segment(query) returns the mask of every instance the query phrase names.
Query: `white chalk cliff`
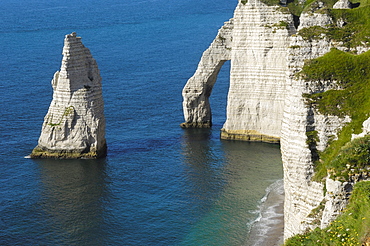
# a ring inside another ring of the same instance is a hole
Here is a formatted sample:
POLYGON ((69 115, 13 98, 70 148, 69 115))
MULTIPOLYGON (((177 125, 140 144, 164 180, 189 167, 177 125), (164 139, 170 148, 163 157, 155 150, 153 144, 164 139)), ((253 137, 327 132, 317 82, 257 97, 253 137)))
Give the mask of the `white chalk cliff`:
MULTIPOLYGON (((314 81, 308 82, 296 76, 303 66, 306 60, 318 58, 329 52, 334 47, 343 50, 340 42, 334 42, 324 36, 308 40, 299 35, 298 31, 308 27, 316 27, 325 28, 334 22, 330 16, 317 10, 328 7, 319 1, 311 6, 312 11, 308 10, 298 18, 292 15, 283 5, 269 6, 258 0, 239 1, 234 13, 234 17, 221 28, 216 38, 203 56, 193 77, 189 79, 182 92, 185 123, 181 127, 202 127, 211 125, 211 111, 208 99, 220 68, 225 60, 231 60, 230 83, 227 105, 227 119, 221 131, 221 138, 228 139, 271 142, 280 142, 283 162, 285 198, 284 212, 285 218, 284 233, 285 238, 319 226, 324 227, 334 220, 346 205, 353 183, 342 182, 333 180, 328 176, 325 184, 313 181, 315 153, 326 149, 329 139, 336 136, 344 125, 352 120, 348 117, 340 117, 320 114, 313 106, 308 104, 304 96, 305 93, 309 94, 326 91, 338 87, 334 81, 325 83, 314 81), (314 146, 308 144, 308 132, 316 131, 318 140, 314 146), (312 213, 320 206, 324 208, 318 213, 312 213), (327 193, 323 192, 326 185, 327 193)), ((347 0, 339 0, 333 7, 343 9, 351 7, 347 0)), ((369 124, 364 122, 364 135, 369 132, 369 124)), ((362 52, 369 49, 362 47, 362 52)), ((344 24, 339 21, 338 26, 344 24)))
POLYGON ((227 118, 222 131, 222 138, 229 139, 242 139, 258 141, 275 142, 280 138, 284 103, 286 92, 287 53, 289 44, 289 37, 296 32, 293 22, 293 18, 291 14, 280 11, 278 6, 268 6, 257 0, 252 0, 244 4, 239 4, 236 9, 234 15, 234 27, 232 37, 230 85, 227 104, 227 118))
POLYGON ((65 36, 61 69, 55 73, 51 83, 53 90, 53 98, 48 111, 45 117, 37 147, 32 152, 31 157, 36 158, 98 158, 106 155, 104 104, 102 94, 101 76, 96 62, 89 50, 81 43, 81 38, 76 36, 76 32, 65 36))
POLYGON ((212 123, 211 118, 212 117, 209 99, 218 74, 222 66, 226 61, 231 59, 231 50, 233 23, 232 18, 229 22, 225 22, 224 26, 220 29, 216 37, 208 49, 204 52, 195 74, 189 79, 183 90, 183 94, 185 99, 183 103, 183 110, 186 122, 180 125, 185 128, 194 127, 210 127, 212 123))
POLYGON ((195 73, 188 81, 183 90, 183 104, 185 120, 182 127, 196 127, 211 124, 211 111, 208 98, 216 81, 218 73, 225 60, 231 60, 231 72, 227 111, 227 119, 221 136, 226 139, 246 139, 278 142, 281 134, 281 123, 286 90, 286 84, 285 79, 287 70, 286 61, 290 36, 295 33, 292 15, 278 10, 279 6, 268 6, 258 1, 252 0, 245 4, 239 4, 235 11, 234 17, 221 28, 216 38, 208 49, 204 53, 195 73))

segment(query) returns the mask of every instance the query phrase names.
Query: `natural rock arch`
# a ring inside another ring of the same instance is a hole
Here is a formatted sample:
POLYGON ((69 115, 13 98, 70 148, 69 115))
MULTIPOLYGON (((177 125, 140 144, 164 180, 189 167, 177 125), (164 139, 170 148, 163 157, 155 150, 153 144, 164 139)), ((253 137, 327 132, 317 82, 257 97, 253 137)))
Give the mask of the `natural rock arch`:
POLYGON ((283 113, 286 89, 287 52, 289 45, 289 37, 296 32, 293 15, 280 10, 278 6, 268 6, 258 1, 250 1, 246 3, 239 3, 232 19, 225 23, 208 49, 204 52, 195 74, 188 81, 183 90, 183 106, 185 122, 181 126, 185 128, 192 127, 211 127, 212 119, 209 97, 221 67, 226 60, 231 60, 230 75, 230 84, 227 103, 227 117, 221 133, 221 138, 252 141, 279 142, 281 133, 281 125, 283 113))
POLYGON ((212 118, 211 109, 209 101, 210 96, 218 75, 223 65, 226 61, 231 60, 231 49, 232 37, 233 21, 231 18, 219 31, 216 37, 208 49, 203 54, 201 60, 195 73, 187 82, 183 89, 182 94, 184 99, 183 103, 183 107, 185 122, 181 124, 181 127, 186 128, 190 128, 194 127, 199 128, 207 128, 212 126, 212 118))

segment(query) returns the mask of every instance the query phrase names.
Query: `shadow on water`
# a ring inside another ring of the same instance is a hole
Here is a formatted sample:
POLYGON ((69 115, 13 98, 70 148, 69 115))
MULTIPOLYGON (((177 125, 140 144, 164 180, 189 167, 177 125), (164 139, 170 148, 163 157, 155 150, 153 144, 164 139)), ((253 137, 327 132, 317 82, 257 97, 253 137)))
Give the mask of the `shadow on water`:
POLYGON ((222 189, 223 180, 219 178, 223 162, 219 160, 224 156, 217 153, 219 149, 214 145, 218 142, 211 141, 214 133, 211 129, 186 129, 184 132, 182 142, 182 153, 184 157, 184 166, 186 169, 187 184, 191 193, 191 196, 194 200, 195 209, 201 214, 208 211, 219 194, 222 189))
POLYGON ((104 229, 104 203, 108 200, 109 192, 107 186, 108 179, 106 173, 106 159, 94 160, 59 160, 45 159, 43 160, 35 160, 39 168, 41 188, 41 200, 39 205, 45 217, 43 222, 48 228, 49 235, 45 235, 43 242, 48 242, 54 245, 86 245, 102 245, 108 235, 104 229))

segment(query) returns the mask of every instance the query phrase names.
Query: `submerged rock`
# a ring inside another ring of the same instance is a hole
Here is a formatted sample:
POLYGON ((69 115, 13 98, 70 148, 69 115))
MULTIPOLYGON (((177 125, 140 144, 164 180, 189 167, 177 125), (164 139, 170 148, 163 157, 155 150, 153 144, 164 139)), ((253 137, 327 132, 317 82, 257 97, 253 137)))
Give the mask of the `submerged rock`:
POLYGON ((44 120, 40 137, 37 145, 32 152, 30 158, 97 158, 105 156, 107 149, 105 137, 105 128, 104 105, 102 94, 101 76, 96 62, 89 50, 81 43, 81 38, 76 36, 76 32, 65 36, 61 69, 55 73, 51 83, 53 88, 53 99, 44 120))

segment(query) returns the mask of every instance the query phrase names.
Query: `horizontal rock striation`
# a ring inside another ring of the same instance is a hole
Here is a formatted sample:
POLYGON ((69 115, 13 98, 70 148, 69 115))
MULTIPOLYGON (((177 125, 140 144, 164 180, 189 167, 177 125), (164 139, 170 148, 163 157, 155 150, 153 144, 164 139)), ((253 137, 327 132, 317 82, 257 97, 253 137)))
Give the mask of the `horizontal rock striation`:
POLYGON ((185 121, 181 127, 211 127, 211 108, 208 100, 220 69, 226 60, 231 60, 231 72, 227 111, 227 118, 220 136, 225 139, 232 139, 256 141, 279 142, 286 89, 286 58, 290 36, 296 32, 292 15, 281 10, 276 6, 268 6, 258 1, 250 1, 245 4, 239 3, 235 11, 234 17, 221 28, 217 36, 209 48, 204 52, 195 74, 189 79, 183 90, 183 106, 185 121))
POLYGON ((286 91, 286 71, 287 73, 286 59, 289 43, 289 37, 296 32, 292 15, 283 11, 277 6, 268 6, 258 1, 251 0, 244 4, 240 2, 234 13, 234 24, 231 62, 230 83, 227 105, 227 118, 221 133, 221 138, 226 139, 233 139, 255 141, 278 142, 281 135, 281 123, 283 115, 284 103, 286 91))
MULTIPOLYGON (((315 218, 308 217, 312 210, 320 205, 324 198, 323 188, 323 184, 311 180, 314 173, 314 169, 313 162, 315 157, 313 149, 310 149, 307 143, 308 138, 306 132, 314 130, 317 122, 312 108, 307 105, 302 95, 305 93, 309 93, 313 86, 302 80, 296 80, 295 74, 302 68, 305 60, 315 58, 324 54, 330 50, 330 45, 328 41, 322 40, 315 42, 305 42, 300 36, 296 36, 292 41, 290 51, 288 59, 290 61, 288 65, 289 71, 287 81, 289 85, 285 103, 284 116, 282 122, 282 131, 281 146, 284 174, 285 204, 284 205, 284 237, 288 238, 295 234, 303 232, 309 228, 315 218), (319 50, 312 47, 321 47, 319 50)), ((331 135, 336 132, 330 132, 331 135)))
POLYGON ((89 50, 81 43, 81 38, 76 36, 76 32, 65 36, 63 51, 63 57, 60 71, 56 72, 51 83, 53 88, 53 98, 48 111, 45 117, 37 147, 32 151, 31 158, 98 158, 106 155, 106 151, 104 105, 102 94, 102 89, 100 73, 96 62, 89 50))
MULTIPOLYGON (((318 153, 323 151, 328 147, 330 140, 336 140, 339 133, 345 125, 352 121, 349 116, 324 115, 317 110, 315 106, 309 103, 305 95, 320 93, 328 91, 341 89, 337 82, 333 80, 323 81, 305 81, 297 75, 304 65, 305 61, 321 57, 335 48, 344 50, 341 42, 335 42, 319 32, 319 38, 302 36, 299 31, 305 28, 327 28, 335 23, 329 14, 308 12, 301 15, 300 24, 297 35, 292 36, 288 57, 287 90, 282 127, 281 149, 284 168, 284 180, 285 196, 284 214, 285 222, 284 237, 288 238, 298 233, 302 233, 317 227, 325 228, 341 213, 347 204, 350 193, 355 182, 344 182, 333 180, 329 173, 323 182, 317 182, 313 181, 315 163, 319 158, 318 153)), ((328 6, 321 6, 314 10, 319 10, 328 6)), ((367 129, 364 122, 364 133, 367 129)), ((339 26, 340 22, 335 24, 339 26)))
MULTIPOLYGON (((299 74, 306 62, 323 56, 333 49, 360 54, 369 50, 366 40, 356 46, 350 46, 337 38, 341 28, 346 27, 345 15, 338 15, 338 11, 328 11, 332 8, 344 11, 355 6, 347 0, 340 0, 335 4, 323 1, 314 1, 304 6, 305 1, 298 1, 296 7, 301 6, 303 11, 299 17, 293 16, 285 6, 268 6, 258 0, 239 1, 232 20, 233 26, 229 31, 228 42, 230 49, 228 56, 231 61, 230 84, 227 106, 227 118, 221 133, 221 138, 236 140, 280 142, 282 155, 284 174, 285 200, 284 210, 285 220, 284 234, 285 238, 319 227, 324 228, 339 215, 347 204, 354 183, 369 178, 369 174, 366 170, 358 174, 354 174, 346 181, 336 179, 327 169, 327 176, 318 182, 313 179, 317 165, 322 162, 319 155, 330 146, 331 141, 337 140, 342 129, 353 122, 349 115, 323 114, 309 98, 312 95, 333 90, 342 90, 339 82, 332 79, 320 79, 312 81, 305 79, 299 74), (334 34, 329 30, 338 30, 334 34)), ((210 77, 198 72, 205 68, 209 68, 206 74, 219 71, 220 62, 215 65, 214 60, 220 61, 219 55, 208 51, 204 53, 198 70, 188 82, 183 91, 186 124, 195 127, 203 126, 204 122, 208 127, 211 122, 210 107, 207 101, 211 91, 206 83, 193 81, 205 81, 210 77), (208 91, 206 93, 189 93, 194 89, 198 92, 208 91)), ((363 122, 363 132, 359 134, 352 134, 352 139, 367 136, 370 132, 370 118, 363 122)), ((350 69, 343 67, 346 72, 351 73, 350 69)))

